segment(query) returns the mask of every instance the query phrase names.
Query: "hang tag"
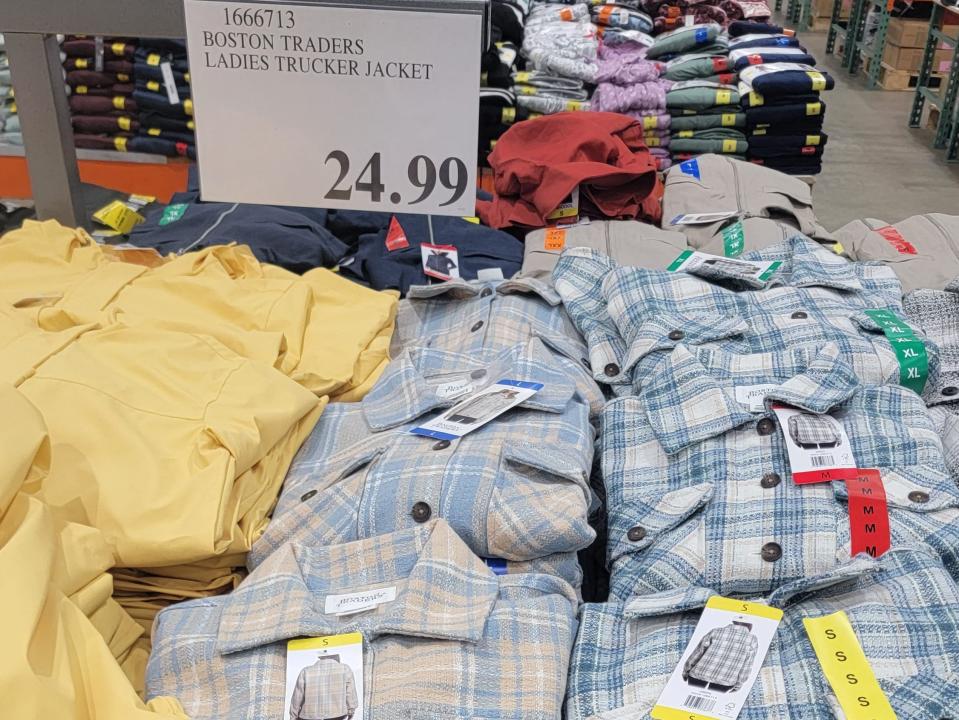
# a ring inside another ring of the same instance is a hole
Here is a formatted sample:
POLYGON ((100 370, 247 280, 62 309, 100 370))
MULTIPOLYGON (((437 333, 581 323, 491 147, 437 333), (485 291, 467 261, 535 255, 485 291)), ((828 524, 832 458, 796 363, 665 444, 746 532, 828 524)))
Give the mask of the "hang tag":
POLYGON ((783 615, 782 610, 761 604, 715 596, 708 601, 687 647, 650 715, 657 720, 736 720, 756 680, 783 615))
POLYGON ((765 408, 764 400, 766 395, 770 392, 779 388, 780 386, 776 384, 756 384, 758 385, 740 386, 736 386, 734 389, 736 401, 745 406, 751 412, 763 412, 765 408))
POLYGON ((873 557, 879 557, 891 548, 890 528, 886 496, 879 469, 860 469, 855 477, 846 481, 848 496, 848 507, 851 535, 851 556, 866 553, 873 557))
POLYGON ((793 479, 796 484, 808 484, 855 478, 858 472, 847 435, 841 422, 829 414, 816 414, 782 405, 773 405, 772 408, 778 418, 786 445, 793 479))
POLYGON ((546 250, 557 251, 563 250, 565 246, 566 230, 562 228, 547 228, 545 232, 544 247, 546 250))
POLYGON ((165 207, 158 223, 159 226, 164 226, 177 221, 183 217, 188 207, 188 203, 175 203, 165 207))
POLYGON ((928 357, 924 343, 915 334, 910 326, 889 310, 867 310, 863 312, 876 322, 882 329, 897 356, 900 367, 900 384, 921 395, 928 376, 928 357))
POLYGON ((847 718, 854 720, 865 718, 869 720, 897 720, 896 715, 879 684, 845 612, 840 611, 831 615, 815 618, 804 618, 803 623, 824 674, 847 718))
POLYGON ((180 98, 170 62, 165 61, 160 64, 160 68, 169 103, 171 105, 176 105, 180 104, 180 98))
POLYGON ((452 440, 460 438, 488 423, 503 413, 528 399, 545 386, 540 383, 503 379, 474 394, 425 424, 411 429, 411 433, 443 440, 452 440))
POLYGON ((888 225, 874 230, 882 237, 900 254, 917 255, 918 253, 914 245, 904 238, 895 227, 888 225))
POLYGON ((409 247, 409 243, 405 233, 395 216, 392 216, 390 222, 385 242, 387 250, 391 252, 409 247))
POLYGON ((460 277, 457 247, 449 245, 436 245, 423 242, 420 246, 423 271, 427 276, 446 281, 451 279, 460 277))
POLYGON ((324 614, 331 614, 339 616, 352 615, 372 609, 381 604, 394 601, 397 595, 397 589, 394 585, 390 587, 356 593, 333 595, 326 595, 324 614))
POLYGON ((580 190, 578 186, 573 189, 570 196, 547 216, 547 220, 556 220, 573 218, 577 218, 579 214, 579 206, 580 190))
POLYGON ((93 213, 93 218, 98 222, 122 234, 127 234, 135 227, 145 221, 144 217, 119 200, 115 200, 93 213))
POLYGON ((691 250, 686 250, 681 253, 666 270, 674 272, 694 272, 702 268, 707 268, 736 277, 743 277, 765 282, 772 277, 781 265, 782 261, 764 262, 755 262, 717 256, 691 250))
POLYGON ((363 636, 359 632, 339 635, 291 640, 287 642, 285 703, 283 717, 350 717, 354 720, 364 720, 364 696, 363 636))
POLYGON ((701 213, 692 213, 677 215, 670 222, 671 225, 709 224, 737 216, 738 210, 731 210, 725 211, 701 213))
POLYGON ((443 383, 438 386, 435 391, 438 397, 445 399, 455 398, 473 392, 475 388, 471 380, 468 378, 465 379, 443 383))
POLYGON ((94 68, 96 72, 104 72, 104 40, 103 36, 97 35, 94 39, 95 45, 94 68))

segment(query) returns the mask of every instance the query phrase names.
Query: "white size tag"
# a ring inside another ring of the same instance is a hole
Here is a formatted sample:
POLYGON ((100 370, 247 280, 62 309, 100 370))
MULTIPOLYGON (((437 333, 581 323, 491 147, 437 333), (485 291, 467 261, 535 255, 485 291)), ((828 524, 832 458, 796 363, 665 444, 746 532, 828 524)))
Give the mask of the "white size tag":
POLYGON ((324 613, 329 614, 342 615, 353 614, 371 609, 381 604, 395 601, 398 589, 394 586, 384 588, 348 594, 329 595, 326 596, 324 613))
POLYGON ((781 261, 763 262, 754 262, 712 255, 691 250, 682 252, 666 270, 674 272, 693 272, 707 269, 720 274, 726 274, 732 277, 743 277, 764 282, 770 279, 781 265, 781 261))
POLYGON ((459 269, 458 252, 456 246, 423 243, 420 245, 423 271, 428 276, 442 280, 447 280, 460 277, 459 269))
POLYGON ((462 380, 452 381, 443 383, 436 388, 436 393, 438 397, 445 399, 455 398, 474 391, 474 385, 470 379, 464 379, 462 380))
POLYGON ((477 271, 477 280, 484 282, 498 281, 504 279, 503 273, 501 269, 502 268, 495 267, 491 268, 482 268, 477 271))
POLYGON ((650 715, 658 720, 714 719, 719 720, 736 720, 756 680, 782 617, 782 610, 761 604, 715 596, 708 601, 688 645, 650 715))
POLYGON ((464 436, 491 421, 503 413, 528 399, 545 386, 540 383, 503 379, 474 394, 448 410, 438 417, 422 425, 411 429, 411 433, 444 440, 453 440, 464 436))
POLYGON ((693 27, 695 19, 694 15, 688 14, 684 16, 684 27, 693 27))
POLYGON ((178 105, 181 101, 177 89, 170 62, 164 62, 160 63, 160 67, 168 99, 170 105, 178 105))
POLYGON ((776 384, 756 384, 758 385, 740 386, 735 386, 735 397, 738 402, 746 407, 751 412, 761 412, 765 410, 764 402, 765 396, 770 392, 781 387, 776 384))
POLYGON ((94 39, 95 44, 94 69, 97 72, 104 72, 104 40, 103 36, 96 35, 94 39))
POLYGON ((703 224, 708 224, 724 220, 738 215, 740 211, 734 210, 724 211, 704 213, 691 213, 676 215, 670 222, 671 225, 703 224))
POLYGON ((359 632, 339 635, 291 640, 287 643, 285 699, 283 718, 336 717, 349 717, 353 720, 364 720, 364 687, 363 636, 359 632))
POLYGON ((787 447, 791 471, 795 484, 805 484, 856 478, 856 464, 845 429, 840 421, 828 414, 817 414, 781 405, 773 405, 773 409, 779 421, 787 447))

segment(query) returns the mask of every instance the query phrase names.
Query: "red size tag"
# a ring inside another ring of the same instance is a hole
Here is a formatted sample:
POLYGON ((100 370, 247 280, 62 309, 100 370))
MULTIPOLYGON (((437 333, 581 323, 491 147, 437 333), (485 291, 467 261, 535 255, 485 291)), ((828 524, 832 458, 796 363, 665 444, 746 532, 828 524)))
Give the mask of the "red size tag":
POLYGON ((720 83, 725 84, 733 84, 736 79, 736 75, 733 73, 727 73, 725 74, 720 74, 718 77, 720 83))
POLYGON ((750 65, 759 65, 763 63, 763 59, 761 55, 757 54, 753 54, 748 56, 748 61, 750 65))
POLYGON ((728 58, 711 58, 713 69, 716 73, 729 70, 728 62, 728 58))
POLYGON ((875 230, 901 254, 907 254, 914 255, 918 254, 917 249, 899 233, 897 229, 890 225, 875 230))
POLYGON ((188 151, 188 145, 183 142, 175 142, 175 148, 177 153, 182 156, 186 156, 188 151))
POLYGON ((394 215, 391 219, 385 243, 388 251, 393 251, 408 248, 409 243, 404 231, 394 215))
POLYGON ((816 154, 816 146, 805 146, 801 149, 801 153, 805 155, 816 154))
POLYGON ((891 544, 887 503, 880 472, 875 469, 860 469, 855 478, 847 479, 846 484, 848 492, 848 506, 851 535, 851 556, 865 552, 874 557, 879 557, 889 549, 891 544))

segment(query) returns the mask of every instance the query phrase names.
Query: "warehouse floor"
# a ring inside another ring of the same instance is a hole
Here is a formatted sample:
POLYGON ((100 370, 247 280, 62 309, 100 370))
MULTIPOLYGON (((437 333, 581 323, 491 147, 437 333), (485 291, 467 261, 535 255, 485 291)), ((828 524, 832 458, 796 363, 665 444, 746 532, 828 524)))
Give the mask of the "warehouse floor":
POLYGON ((826 33, 805 32, 800 35, 803 43, 818 61, 818 65, 836 78, 836 89, 823 94, 826 105, 825 131, 829 137, 822 172, 816 179, 813 191, 814 206, 821 223, 832 231, 854 218, 873 217, 892 223, 917 213, 940 212, 959 215, 959 164, 946 164, 942 152, 932 148, 932 131, 908 129, 908 120, 914 93, 867 90, 863 79, 848 74, 842 67, 839 58, 825 54, 826 33))

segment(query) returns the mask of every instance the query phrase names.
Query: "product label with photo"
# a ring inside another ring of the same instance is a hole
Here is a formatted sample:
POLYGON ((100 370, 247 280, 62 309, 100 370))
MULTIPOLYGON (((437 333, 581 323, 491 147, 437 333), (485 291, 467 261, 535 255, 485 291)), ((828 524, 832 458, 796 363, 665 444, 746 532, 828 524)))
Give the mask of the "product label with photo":
POLYGON ((793 479, 796 484, 805 484, 852 479, 857 476, 857 467, 845 429, 840 421, 828 414, 818 414, 781 405, 771 407, 777 415, 786 444, 793 479))
POLYGON ((541 383, 503 379, 468 397, 436 418, 420 426, 411 429, 411 433, 444 440, 455 440, 481 427, 508 410, 522 403, 544 387, 541 383))
POLYGON ((764 282, 769 281, 781 265, 781 261, 761 262, 755 262, 718 256, 691 250, 686 250, 681 253, 666 270, 674 272, 693 272, 700 269, 710 269, 728 274, 732 276, 739 276, 764 282))
POLYGON ((287 655, 284 718, 344 718, 348 720, 364 720, 364 688, 363 637, 359 632, 339 635, 290 640, 287 644, 287 655))
POLYGON ((423 243, 420 246, 423 270, 426 275, 444 281, 460 277, 458 251, 456 247, 451 245, 438 245, 423 243))

